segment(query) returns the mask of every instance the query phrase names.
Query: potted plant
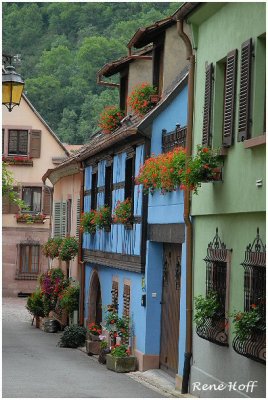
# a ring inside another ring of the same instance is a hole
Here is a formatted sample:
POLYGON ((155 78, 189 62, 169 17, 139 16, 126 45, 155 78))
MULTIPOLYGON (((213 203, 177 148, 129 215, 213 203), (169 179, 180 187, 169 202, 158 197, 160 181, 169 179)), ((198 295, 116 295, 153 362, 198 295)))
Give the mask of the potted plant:
POLYGON ((60 347, 75 348, 84 346, 86 337, 86 330, 84 327, 76 325, 72 325, 65 328, 62 336, 58 344, 60 347))
POLYGON ((197 326, 198 327, 203 326, 207 320, 207 319, 211 319, 216 318, 219 314, 220 308, 220 304, 218 300, 218 296, 216 292, 211 292, 205 297, 201 295, 200 295, 194 298, 195 302, 195 310, 194 319, 193 319, 197 326))
POLYGON ((134 89, 128 97, 127 101, 129 106, 130 106, 136 115, 142 116, 146 114, 155 104, 156 99, 151 97, 151 96, 155 96, 157 93, 157 89, 148 83, 145 82, 140 85, 136 86, 134 89))
POLYGON ((242 342, 246 341, 249 337, 255 338, 253 337, 259 334, 263 334, 265 330, 265 321, 263 316, 260 311, 259 307, 254 304, 251 307, 250 311, 240 312, 236 312, 232 314, 234 325, 234 332, 236 337, 242 342))
POLYGON ((49 238, 47 242, 42 246, 42 251, 45 256, 51 258, 52 260, 57 257, 59 256, 59 249, 63 239, 59 237, 55 237, 53 238, 49 238))
POLYGON ((36 328, 40 328, 40 316, 41 318, 45 316, 44 305, 42 299, 42 293, 40 289, 36 289, 36 291, 32 293, 30 297, 28 297, 26 305, 27 310, 33 315, 32 325, 35 318, 36 321, 36 328))
POLYGON ((135 180, 137 184, 142 184, 144 192, 153 194, 155 190, 161 190, 162 194, 173 191, 177 190, 181 183, 181 175, 185 167, 186 157, 186 152, 184 148, 179 147, 168 153, 159 154, 158 156, 154 156, 154 155, 146 160, 143 166, 141 166, 139 173, 135 180))
POLYGON ((107 369, 112 370, 118 373, 135 371, 136 367, 136 357, 131 355, 130 356, 130 351, 126 345, 122 344, 118 345, 116 345, 111 347, 111 353, 106 355, 106 363, 107 369))
POLYGON ((103 336, 103 341, 101 338, 100 347, 100 353, 98 359, 99 363, 104 364, 106 364, 106 357, 111 351, 109 347, 108 348, 108 343, 105 339, 105 336, 103 336))
POLYGON ((198 193, 198 187, 200 187, 202 182, 207 182, 216 181, 221 179, 221 158, 217 150, 214 150, 207 147, 197 146, 197 153, 191 157, 183 170, 181 174, 181 182, 180 189, 184 190, 188 188, 196 194, 198 193))
POLYGON ((114 210, 114 213, 112 217, 113 223, 115 223, 124 224, 126 228, 127 227, 131 226, 132 228, 132 202, 130 198, 125 199, 127 200, 121 201, 118 200, 116 206, 114 210))
POLYGON ((92 341, 100 341, 99 335, 101 335, 102 331, 101 327, 93 322, 88 325, 88 330, 89 336, 92 341))
POLYGON ((119 127, 120 123, 124 116, 124 114, 120 109, 119 107, 115 106, 109 106, 104 108, 104 109, 100 115, 99 121, 99 125, 103 132, 108 134, 115 130, 115 129, 119 127))
POLYGON ((95 217, 97 213, 97 210, 91 210, 90 212, 86 212, 82 213, 81 219, 80 222, 80 227, 83 232, 89 233, 91 234, 95 234, 96 230, 96 222, 95 217))
POLYGON ((111 220, 111 212, 110 207, 103 205, 105 206, 100 207, 98 211, 96 212, 95 217, 95 221, 97 229, 101 229, 110 230, 111 220))

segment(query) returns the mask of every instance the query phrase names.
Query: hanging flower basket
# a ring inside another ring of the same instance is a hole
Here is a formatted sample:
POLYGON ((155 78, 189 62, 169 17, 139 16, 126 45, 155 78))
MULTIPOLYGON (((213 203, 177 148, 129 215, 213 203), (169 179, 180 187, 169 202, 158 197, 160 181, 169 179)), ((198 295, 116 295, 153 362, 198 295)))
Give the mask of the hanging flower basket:
POLYGON ((127 100, 128 105, 129 105, 136 115, 142 116, 144 115, 155 105, 156 101, 156 97, 152 98, 154 99, 152 102, 151 96, 153 96, 157 95, 157 89, 148 83, 145 82, 140 85, 136 86, 129 96, 127 100))
POLYGON ((105 108, 104 108, 103 112, 100 114, 99 125, 102 130, 103 133, 108 134, 109 134, 120 126, 120 122, 123 118, 125 114, 121 111, 119 107, 113 106, 109 106, 105 108))

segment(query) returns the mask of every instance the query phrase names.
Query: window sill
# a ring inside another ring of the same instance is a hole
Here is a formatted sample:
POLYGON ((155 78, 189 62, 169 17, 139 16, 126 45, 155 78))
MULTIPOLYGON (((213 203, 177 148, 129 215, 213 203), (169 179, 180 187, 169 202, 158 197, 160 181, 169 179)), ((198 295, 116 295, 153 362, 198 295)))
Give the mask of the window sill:
POLYGON ((23 273, 17 272, 15 278, 17 280, 37 280, 38 278, 38 274, 40 273, 23 273))
POLYGON ((267 144, 266 143, 266 135, 264 134, 244 141, 244 148, 249 149, 247 148, 252 148, 267 144))

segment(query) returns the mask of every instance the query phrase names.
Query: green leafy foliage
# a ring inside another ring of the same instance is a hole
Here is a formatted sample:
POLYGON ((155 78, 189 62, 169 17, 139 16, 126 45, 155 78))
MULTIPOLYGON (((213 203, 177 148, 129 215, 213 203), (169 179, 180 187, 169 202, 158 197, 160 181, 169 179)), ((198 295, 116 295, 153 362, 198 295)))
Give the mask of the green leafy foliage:
POLYGON ((265 324, 263 320, 264 319, 258 307, 253 307, 250 311, 244 312, 236 312, 230 316, 233 317, 234 327, 234 331, 235 335, 240 339, 238 340, 244 341, 251 335, 254 330, 254 329, 265 330, 265 324))
POLYGON ((79 245, 78 241, 79 240, 74 237, 68 237, 64 238, 59 248, 59 259, 61 259, 63 261, 69 261, 75 258, 78 253, 78 249, 79 245))
POLYGON ((58 344, 60 347, 75 348, 82 346, 85 344, 86 334, 86 328, 80 326, 74 325, 65 328, 62 336, 58 344))
POLYGON ((27 300, 26 307, 29 312, 34 316, 44 317, 45 316, 44 305, 42 299, 42 293, 40 289, 36 289, 27 300))
POLYGON ((9 171, 6 163, 2 161, 2 197, 4 196, 8 198, 10 202, 17 205, 27 211, 27 207, 25 203, 19 198, 19 194, 14 190, 15 182, 11 171, 9 171))
POLYGON ((126 345, 116 345, 112 347, 111 354, 114 357, 126 357, 130 355, 130 351, 128 349, 126 345))
POLYGON ((210 292, 205 298, 201 295, 200 295, 194 298, 195 302, 195 310, 194 319, 193 319, 197 326, 201 326, 205 323, 208 318, 213 318, 219 310, 220 306, 217 293, 213 292, 210 292))
POLYGON ((79 284, 77 283, 72 283, 63 290, 59 296, 60 301, 59 303, 61 308, 67 311, 69 314, 79 309, 79 295, 80 291, 79 284))
POLYGON ((45 256, 50 258, 53 259, 59 256, 59 250, 60 246, 62 243, 63 239, 59 237, 55 237, 53 238, 49 238, 47 242, 42 246, 42 251, 45 256))
POLYGON ((15 65, 17 71, 22 74, 26 82, 25 89, 29 99, 60 138, 64 142, 79 144, 87 142, 92 134, 98 130, 98 117, 103 108, 110 104, 118 104, 118 90, 98 86, 96 82, 96 73, 105 64, 127 54, 126 44, 140 27, 149 25, 172 14, 179 7, 180 3, 142 3, 129 2, 121 3, 91 2, 21 3, 3 2, 3 51, 9 54, 21 54, 21 62, 15 65))

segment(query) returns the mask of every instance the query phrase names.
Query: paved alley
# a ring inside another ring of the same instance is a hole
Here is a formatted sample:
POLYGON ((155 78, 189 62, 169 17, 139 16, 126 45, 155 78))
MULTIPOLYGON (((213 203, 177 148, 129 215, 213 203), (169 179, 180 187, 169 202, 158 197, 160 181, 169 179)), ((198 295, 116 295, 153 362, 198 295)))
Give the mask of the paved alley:
POLYGON ((76 349, 59 348, 57 344, 61 333, 48 334, 31 325, 31 317, 25 308, 26 299, 14 298, 3 298, 3 357, 2 398, 8 398, 103 398, 158 398, 163 396, 133 380, 125 374, 118 374, 111 371, 86 354, 76 349))

